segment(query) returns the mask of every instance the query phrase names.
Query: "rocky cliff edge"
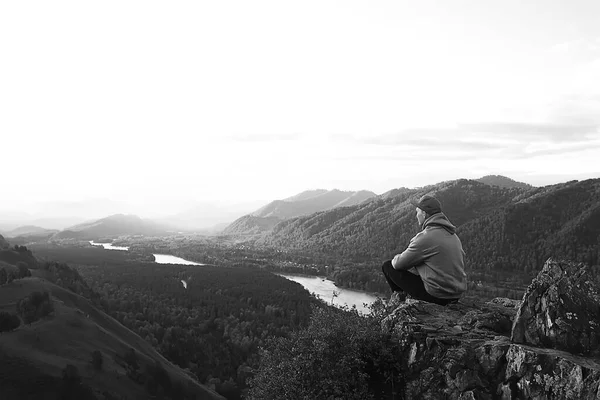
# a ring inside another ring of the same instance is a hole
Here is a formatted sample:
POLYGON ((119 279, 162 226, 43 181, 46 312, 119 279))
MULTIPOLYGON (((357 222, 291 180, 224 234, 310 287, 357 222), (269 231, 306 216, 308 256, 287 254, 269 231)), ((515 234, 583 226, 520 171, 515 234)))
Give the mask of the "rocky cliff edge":
POLYGON ((400 390, 404 399, 589 399, 600 400, 600 274, 591 267, 580 264, 549 259, 527 290, 521 301, 498 298, 485 303, 464 301, 445 307, 412 299, 393 304, 393 311, 382 323, 382 328, 392 333, 403 349, 402 367, 405 386, 400 390))

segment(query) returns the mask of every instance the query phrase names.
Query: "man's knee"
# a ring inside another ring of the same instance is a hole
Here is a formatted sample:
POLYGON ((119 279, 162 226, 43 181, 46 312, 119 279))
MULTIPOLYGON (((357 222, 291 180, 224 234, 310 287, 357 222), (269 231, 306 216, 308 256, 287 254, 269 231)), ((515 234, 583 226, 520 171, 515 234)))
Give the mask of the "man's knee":
POLYGON ((392 263, 392 260, 386 260, 382 265, 382 271, 385 273, 389 271, 394 270, 392 263))

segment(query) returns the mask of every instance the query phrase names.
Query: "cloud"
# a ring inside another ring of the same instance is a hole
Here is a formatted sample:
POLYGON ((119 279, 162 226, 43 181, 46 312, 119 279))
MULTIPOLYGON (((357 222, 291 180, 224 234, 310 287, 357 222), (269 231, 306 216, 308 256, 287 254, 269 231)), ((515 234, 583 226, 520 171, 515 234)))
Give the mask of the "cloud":
POLYGON ((443 160, 451 162, 463 160, 490 160, 503 161, 532 159, 547 156, 556 156, 586 152, 600 148, 600 124, 582 124, 524 123, 518 122, 491 122, 493 123, 460 124, 452 128, 434 128, 406 129, 394 134, 345 138, 345 144, 354 151, 335 156, 337 160, 392 161, 408 164, 429 159, 443 160))
POLYGON ((442 148, 450 150, 475 151, 486 151, 504 148, 508 144, 529 141, 536 141, 556 143, 570 143, 589 140, 590 136, 600 133, 600 121, 597 122, 584 118, 585 112, 581 115, 575 114, 575 110, 582 110, 576 106, 570 111, 565 103, 555 109, 564 115, 569 114, 572 120, 579 122, 570 124, 544 123, 497 122, 460 124, 452 128, 434 128, 406 129, 394 134, 382 135, 352 139, 366 145, 397 146, 406 146, 424 148, 442 148))
POLYGON ((359 142, 368 145, 395 146, 403 146, 415 148, 431 149, 459 150, 464 151, 479 151, 492 150, 498 148, 498 145, 493 143, 480 141, 470 141, 459 139, 454 139, 453 136, 460 132, 456 129, 413 129, 411 130, 406 130, 394 135, 381 135, 363 139, 359 142))
POLYGON ((456 131, 474 134, 490 135, 494 137, 511 138, 523 140, 538 140, 554 142, 569 142, 587 139, 590 134, 599 133, 600 124, 591 123, 573 124, 537 123, 523 123, 496 122, 492 123, 466 124, 459 125, 456 131))

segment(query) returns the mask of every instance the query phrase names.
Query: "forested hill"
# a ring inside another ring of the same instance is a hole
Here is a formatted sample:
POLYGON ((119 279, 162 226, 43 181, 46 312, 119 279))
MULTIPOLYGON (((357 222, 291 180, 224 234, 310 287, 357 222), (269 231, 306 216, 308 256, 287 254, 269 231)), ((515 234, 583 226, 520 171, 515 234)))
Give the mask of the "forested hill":
POLYGON ((528 272, 530 277, 548 257, 567 258, 593 265, 600 265, 600 178, 581 181, 574 181, 530 190, 517 197, 506 206, 462 225, 458 231, 470 260, 479 269, 488 271, 497 270, 515 270, 528 272))
POLYGON ((468 269, 473 272, 494 270, 503 272, 515 268, 528 272, 550 256, 560 256, 597 264, 600 235, 600 179, 572 182, 532 189, 491 186, 474 180, 461 179, 427 187, 419 190, 401 190, 396 196, 380 197, 364 204, 327 211, 284 221, 275 226, 270 234, 259 239, 259 244, 313 252, 338 263, 383 260, 403 250, 418 231, 414 210, 409 200, 427 193, 435 194, 443 204, 444 211, 457 228, 467 254, 468 269))
POLYGON ((284 221, 275 226, 272 233, 261 239, 261 243, 277 247, 311 250, 349 261, 363 261, 388 257, 403 249, 419 228, 416 222, 414 208, 409 201, 426 193, 435 193, 444 206, 444 210, 452 222, 458 226, 509 204, 515 197, 524 193, 523 189, 506 189, 487 185, 471 180, 462 179, 431 186, 422 189, 402 190, 391 196, 381 197, 359 205, 335 209, 284 221))
POLYGON ((303 192, 289 198, 281 200, 276 200, 262 207, 249 215, 244 216, 238 219, 224 229, 223 233, 230 235, 239 235, 258 234, 270 231, 277 223, 283 220, 326 210, 336 209, 340 207, 353 206, 364 202, 375 197, 375 193, 365 190, 352 192, 354 191, 327 190, 318 189, 303 192))
POLYGON ((66 229, 55 234, 54 237, 60 239, 72 238, 82 240, 91 240, 106 237, 125 235, 134 235, 138 234, 147 235, 154 235, 163 234, 168 231, 168 227, 154 222, 142 219, 138 216, 132 215, 115 214, 111 216, 94 221, 83 223, 66 229))
POLYGON ((376 196, 375 193, 368 191, 341 191, 336 189, 328 191, 317 190, 304 192, 290 198, 282 200, 276 200, 270 203, 250 215, 261 217, 277 217, 283 219, 295 217, 344 206, 348 206, 358 204, 368 199, 376 196))
POLYGON ((534 187, 529 184, 521 182, 516 181, 510 178, 498 175, 488 175, 481 178, 477 179, 477 181, 490 185, 508 188, 518 187, 519 188, 530 189, 534 187))

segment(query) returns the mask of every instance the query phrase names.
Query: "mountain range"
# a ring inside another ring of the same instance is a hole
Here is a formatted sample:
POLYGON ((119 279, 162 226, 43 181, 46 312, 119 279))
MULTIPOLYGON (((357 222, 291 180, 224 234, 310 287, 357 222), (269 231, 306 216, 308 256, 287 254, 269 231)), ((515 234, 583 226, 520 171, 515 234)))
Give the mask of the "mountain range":
MULTIPOLYGON (((327 190, 323 189, 308 190, 287 198, 273 201, 244 216, 242 210, 251 204, 236 206, 229 210, 224 206, 217 206, 211 203, 203 203, 166 217, 154 219, 144 219, 131 214, 115 214, 108 217, 90 220, 67 226, 61 231, 31 224, 2 230, 4 235, 15 239, 15 243, 25 243, 46 238, 87 240, 124 235, 162 235, 178 231, 192 231, 208 235, 218 234, 222 230, 224 235, 259 235, 273 230, 280 222, 317 213, 365 205, 373 201, 384 201, 408 194, 413 194, 420 189, 396 188, 379 195, 366 190, 354 191, 327 190), (234 222, 228 224, 227 219, 234 222)), ((532 189, 531 185, 515 181, 506 177, 495 175, 489 175, 476 180, 490 187, 532 189)), ((63 204, 50 205, 65 214, 68 208, 63 204)), ((74 204, 74 209, 85 209, 88 204, 79 202, 74 204)), ((104 207, 112 209, 118 207, 119 203, 113 202, 104 207)), ((432 189, 437 185, 430 185, 422 189, 432 189)), ((436 186, 447 183, 443 182, 436 186)))
POLYGON ((426 194, 435 195, 442 203, 444 212, 457 229, 467 255, 467 267, 472 274, 507 275, 513 271, 526 272, 522 279, 530 279, 532 274, 548 257, 555 256, 595 264, 600 263, 600 179, 567 182, 538 188, 493 186, 474 180, 460 179, 422 188, 389 192, 361 204, 324 211, 281 221, 269 231, 252 239, 256 245, 300 251, 321 256, 333 263, 351 262, 364 262, 387 259, 404 250, 411 239, 419 230, 410 200, 426 194))
POLYGON ((268 231, 274 227, 278 223, 287 219, 310 214, 322 211, 357 205, 376 197, 375 193, 366 190, 356 191, 341 191, 336 189, 332 190, 317 189, 305 191, 291 197, 281 200, 275 200, 252 213, 244 216, 238 219, 224 229, 222 233, 228 235, 251 234, 256 234, 268 231))
POLYGON ((84 223, 70 227, 55 234, 52 239, 67 239, 90 240, 106 237, 112 237, 122 235, 138 235, 151 236, 164 235, 169 232, 169 227, 150 220, 146 220, 134 215, 129 215, 117 214, 94 221, 84 223))

